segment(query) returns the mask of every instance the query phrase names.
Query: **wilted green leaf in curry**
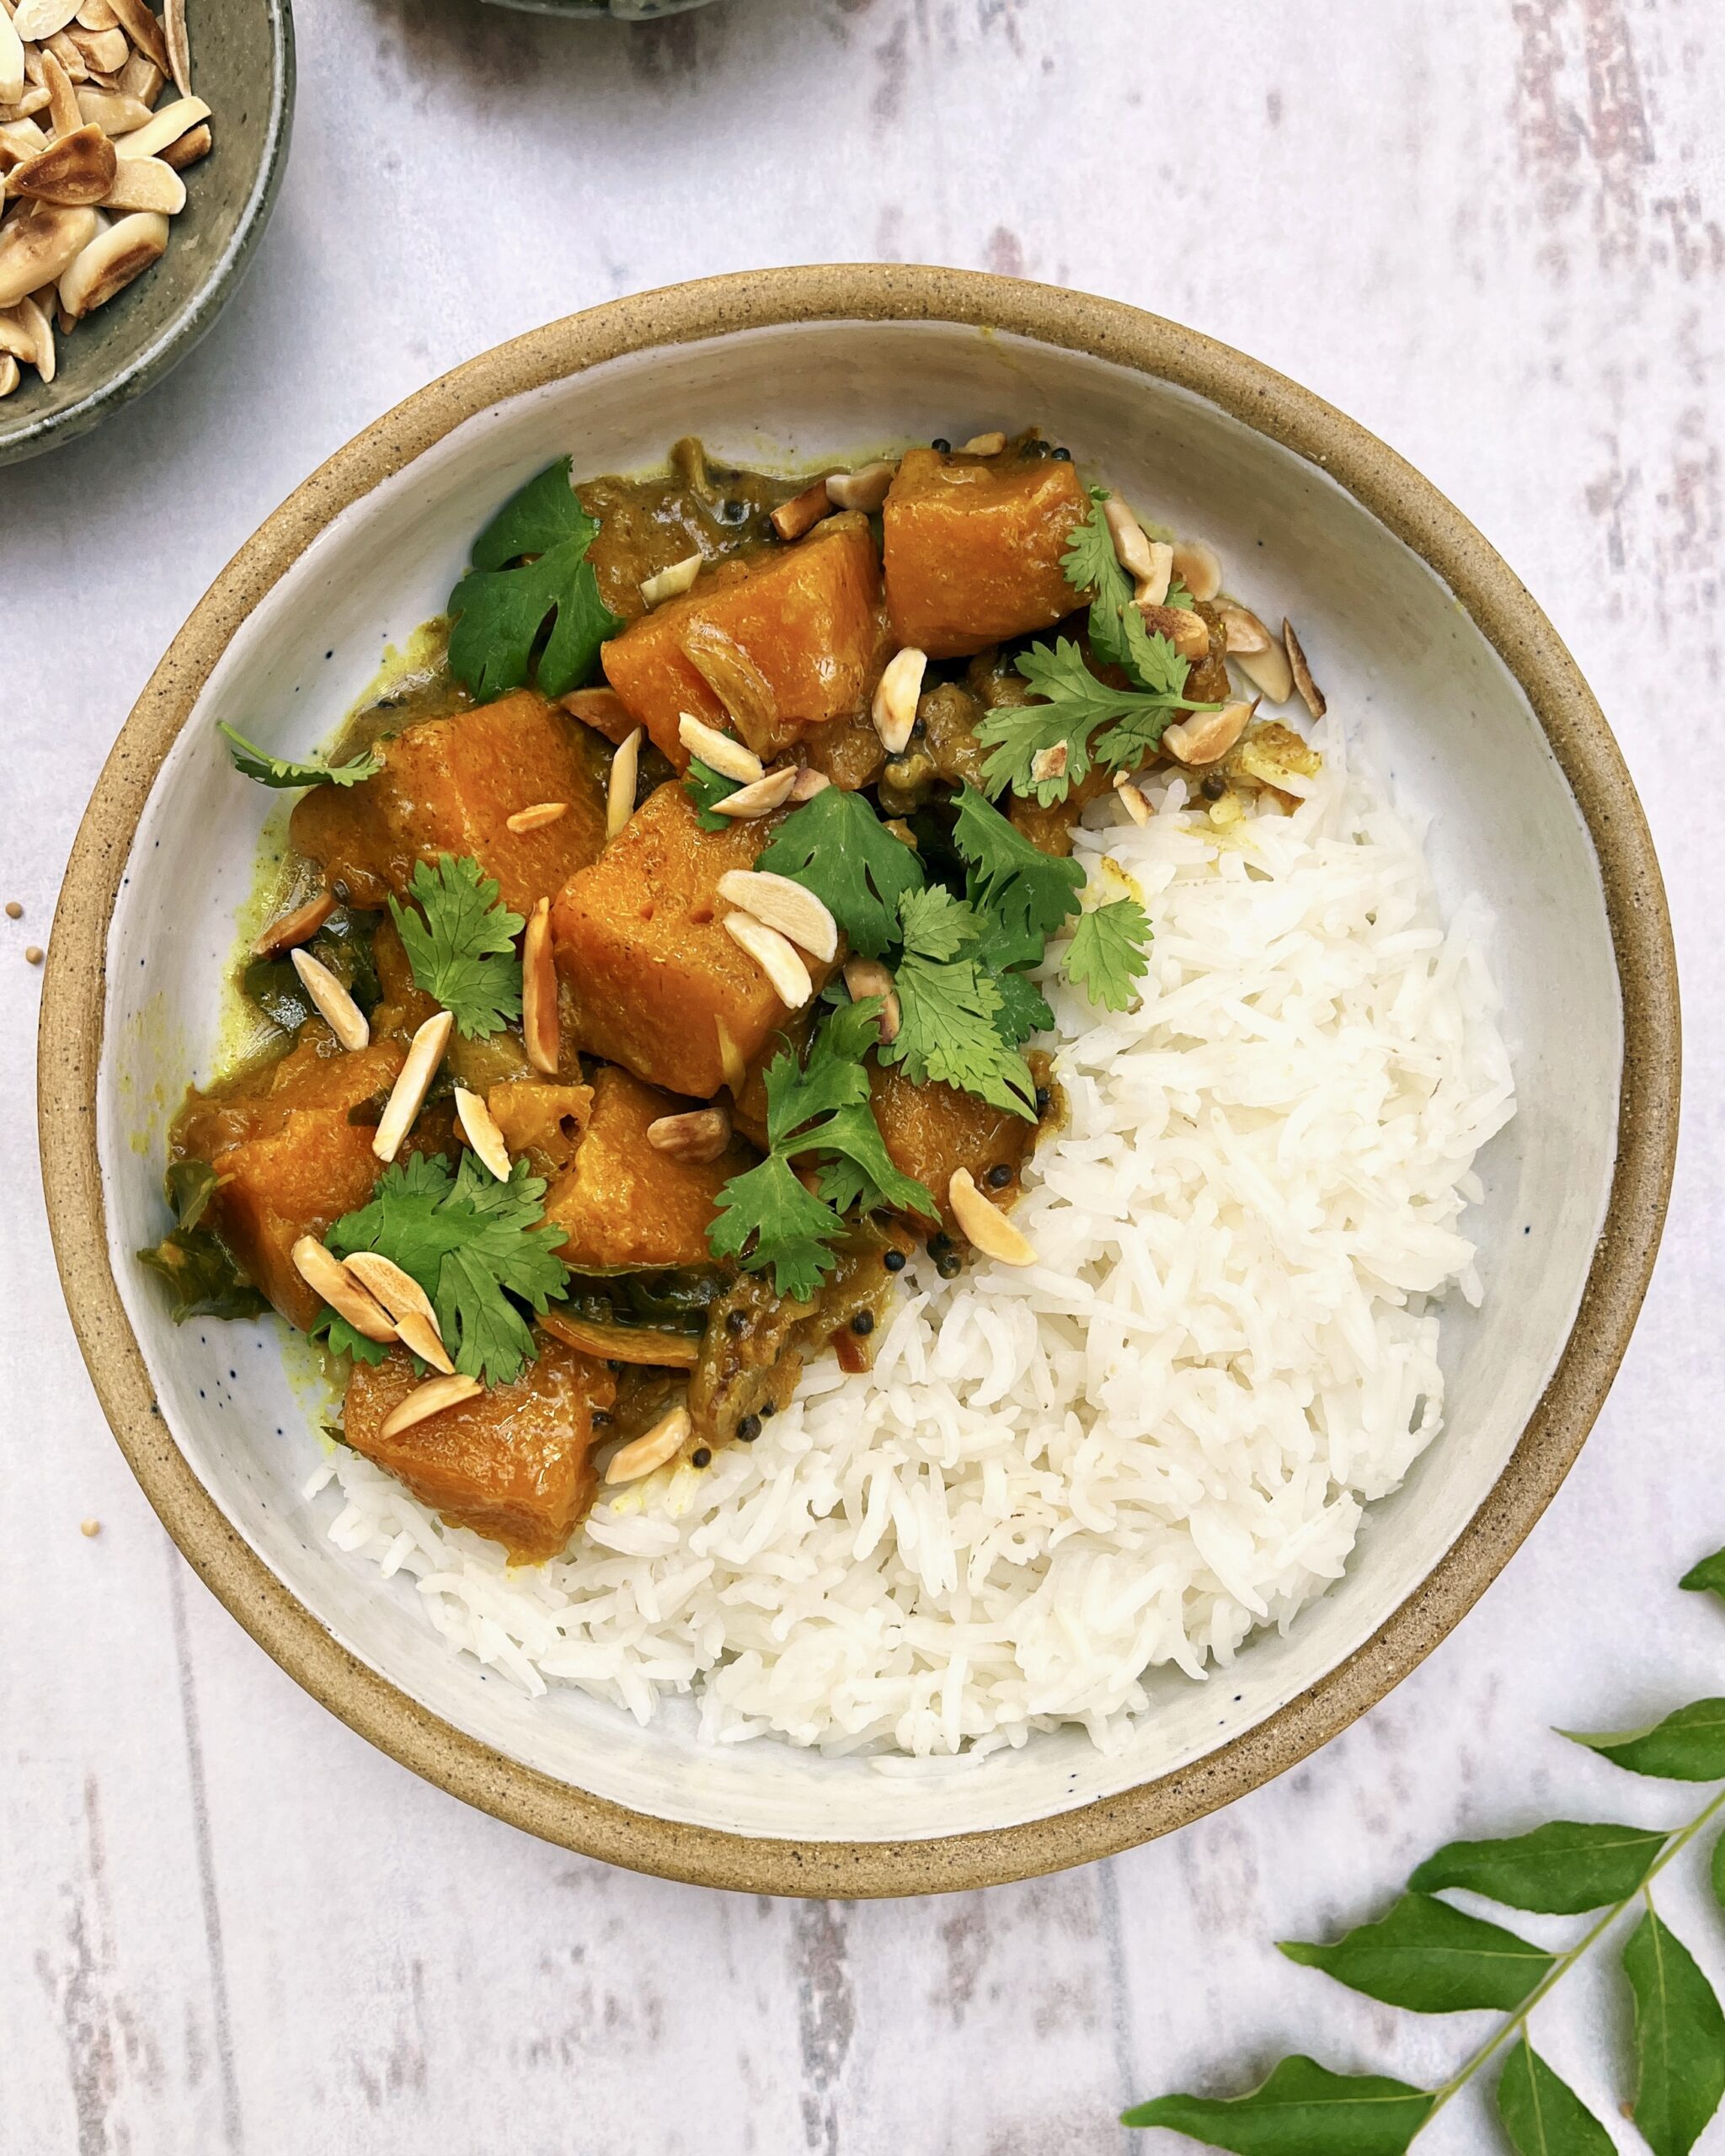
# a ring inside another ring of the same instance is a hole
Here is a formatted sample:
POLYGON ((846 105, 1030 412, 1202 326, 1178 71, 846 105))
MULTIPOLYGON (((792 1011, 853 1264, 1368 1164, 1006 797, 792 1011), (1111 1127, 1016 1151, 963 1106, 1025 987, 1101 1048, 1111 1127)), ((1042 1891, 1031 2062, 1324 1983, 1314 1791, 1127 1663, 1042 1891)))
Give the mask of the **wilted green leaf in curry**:
POLYGON ((1725 1698, 1696 1700, 1645 1729, 1622 1732, 1593 1733, 1566 1731, 1559 1732, 1629 1771, 1657 1778, 1696 1781, 1725 1779, 1725 1698))
POLYGON ((202 1160, 184 1159, 170 1163, 164 1179, 167 1198, 179 1225, 185 1230, 197 1226, 220 1182, 212 1164, 202 1160))
POLYGON ((1520 1836, 1484 1841, 1460 1841, 1445 1845, 1415 1870, 1409 1887, 1427 1895, 1445 1889, 1466 1889, 1516 1909, 1572 1915, 1624 1901, 1636 1893, 1669 1837, 1664 1832, 1607 1823, 1556 1821, 1520 1836))
POLYGON ((1336 2074, 1307 2057, 1297 2055, 1281 2061, 1260 2088, 1239 2098, 1220 2099, 1177 2095, 1156 2099, 1122 2114, 1128 2127, 1167 2128, 1241 2156, 1402 2156, 1431 2114, 1434 2095, 1386 2076, 1336 2074))
POLYGON ((321 760, 299 760, 275 757, 244 738, 225 722, 217 722, 218 729, 227 739, 235 769, 256 782, 276 789, 304 788, 329 783, 344 789, 365 781, 382 767, 382 756, 373 748, 347 762, 333 766, 321 760))
POLYGON ((1279 1942, 1282 1953, 1302 1966, 1316 1968, 1371 1998, 1420 2012, 1450 2012, 1477 2008, 1511 2009, 1519 2006, 1552 1966, 1553 1956, 1498 1926, 1422 1894, 1407 1893, 1379 1921, 1359 1927, 1333 1943, 1279 1942))
POLYGON ((1636 2124, 1657 2156, 1686 2156, 1712 2118, 1725 2090, 1725 2017, 1710 1984, 1685 1946, 1667 1929, 1650 1906, 1624 1948, 1623 1963, 1635 2000, 1635 2040, 1639 2084, 1632 2111, 1636 2124))
POLYGON ((1614 2156, 1615 2146, 1609 2134, 1569 2088, 1523 2038, 1509 2054, 1497 2086, 1498 2114, 1519 2156, 1614 2156))
POLYGON ((623 626, 603 602, 587 552, 600 527, 581 506, 570 485, 571 460, 566 456, 544 470, 507 501, 473 544, 473 565, 450 595, 449 664, 453 673, 482 701, 535 680, 542 694, 555 699, 581 684, 590 675, 602 643, 623 626), (551 630, 534 667, 534 650, 548 622, 551 630))
POLYGON ((1708 1591, 1725 1600, 1725 1549, 1702 1558, 1686 1572, 1679 1582, 1680 1588, 1690 1591, 1708 1591))
MULTIPOLYGON (((326 967, 347 990, 362 1012, 369 1017, 381 999, 381 988, 373 958, 370 929, 361 914, 338 908, 304 948, 326 967)), ((254 959, 240 976, 243 992, 281 1031, 294 1033, 316 1014, 315 1007, 289 958, 254 959)))
POLYGON ((139 1262, 166 1282, 170 1294, 170 1315, 176 1324, 195 1315, 237 1319, 260 1315, 269 1307, 266 1299, 248 1283, 220 1241, 206 1229, 174 1229, 158 1246, 138 1251, 139 1262))

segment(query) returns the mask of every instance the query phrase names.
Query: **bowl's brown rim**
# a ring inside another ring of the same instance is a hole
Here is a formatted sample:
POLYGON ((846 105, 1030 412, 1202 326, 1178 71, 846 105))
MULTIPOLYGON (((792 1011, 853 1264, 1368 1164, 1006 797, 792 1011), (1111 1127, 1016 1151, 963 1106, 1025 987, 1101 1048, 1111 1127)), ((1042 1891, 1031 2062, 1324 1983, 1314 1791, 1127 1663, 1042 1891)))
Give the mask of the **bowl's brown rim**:
POLYGON ((40 1132, 48 1210, 64 1289, 86 1363, 117 1441, 167 1529, 209 1588, 284 1670, 352 1727, 417 1774, 505 1820, 566 1848, 662 1876, 748 1892, 848 1897, 966 1889, 1049 1871, 1125 1849, 1199 1817, 1294 1765, 1381 1698, 1459 1621, 1519 1545, 1562 1481, 1597 1414, 1630 1337, 1658 1248, 1675 1156, 1680 1039, 1675 958, 1661 878, 1643 813, 1611 733, 1573 660, 1530 594, 1459 511, 1399 456, 1309 392, 1217 341, 1116 302, 969 271, 879 264, 807 267, 714 278, 613 302, 507 342, 423 388, 335 453, 270 515, 213 584, 170 646, 115 741, 77 834, 56 914, 40 1039, 40 1132), (1569 1340, 1524 1434, 1493 1490, 1432 1573, 1357 1652, 1259 1725, 1200 1759, 1120 1794, 1019 1825, 927 1839, 867 1842, 759 1838, 641 1814, 552 1779, 466 1734, 409 1697, 339 1645, 232 1529, 179 1450, 157 1404, 109 1262, 95 1126, 109 922, 137 823, 158 768, 219 657, 245 617, 334 517, 473 414, 511 397, 635 350, 797 322, 908 319, 980 326, 1100 356, 1193 391, 1322 468, 1426 561, 1450 587, 1522 686, 1572 789, 1597 852, 1622 998, 1624 1044, 1618 1146, 1609 1209, 1569 1340))

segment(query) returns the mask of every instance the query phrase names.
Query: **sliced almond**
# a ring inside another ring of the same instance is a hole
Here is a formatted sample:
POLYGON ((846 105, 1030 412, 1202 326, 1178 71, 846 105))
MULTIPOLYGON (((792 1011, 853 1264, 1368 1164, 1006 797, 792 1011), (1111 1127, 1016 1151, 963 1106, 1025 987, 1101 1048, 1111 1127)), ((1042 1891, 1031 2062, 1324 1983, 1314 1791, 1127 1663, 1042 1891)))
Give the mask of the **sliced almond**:
POLYGON ((210 117, 210 108, 200 98, 188 97, 180 99, 148 116, 145 121, 124 135, 115 146, 120 157, 155 156, 163 152, 190 129, 210 117))
POLYGON ((8 189, 12 195, 67 205, 93 205, 103 200, 113 184, 117 162, 111 141, 99 126, 89 124, 60 136, 38 154, 13 168, 8 189))
POLYGON ((56 136, 71 133, 83 125, 84 118, 77 100, 77 94, 67 70, 52 52, 40 47, 36 55, 41 71, 42 84, 48 93, 51 131, 56 136))
POLYGON ((210 152, 212 146, 212 135, 208 123, 202 123, 187 131, 161 151, 161 161, 177 171, 183 170, 210 152))
POLYGON ((454 1023, 451 1013, 441 1010, 423 1022, 414 1035, 405 1059, 392 1090, 371 1142, 375 1156, 386 1162, 393 1161, 415 1121, 446 1050, 454 1023))
POLYGON ((692 1419, 686 1406, 678 1406, 645 1433, 619 1449, 607 1464, 604 1478, 607 1486, 617 1486, 640 1479, 670 1460, 681 1449, 692 1429, 692 1419))
POLYGON ((73 19, 80 27, 91 31, 106 31, 118 27, 119 19, 107 0, 81 0, 73 19))
POLYGON ((1255 613, 1235 602, 1224 602, 1216 609, 1225 632, 1227 653, 1231 656, 1257 653, 1268 649, 1270 633, 1255 613))
POLYGON ((35 364, 42 382, 47 384, 54 380, 56 370, 55 334, 52 323, 35 297, 32 296, 19 302, 14 315, 35 340, 35 364))
POLYGON ((58 64, 70 83, 75 87, 89 81, 89 67, 83 52, 65 31, 61 31, 45 40, 40 49, 45 55, 51 55, 58 64))
POLYGON ((1029 774, 1032 780, 1039 783, 1058 781, 1065 776, 1069 758, 1069 744, 1063 740, 1047 746, 1035 753, 1031 759, 1029 774))
POLYGON ((337 902, 333 894, 323 890, 275 919, 254 941, 251 947, 254 956, 265 958, 276 958, 308 941, 335 912, 337 902))
POLYGON ((557 976, 551 940, 548 899, 540 899, 528 921, 523 943, 523 1030, 525 1047, 531 1065, 544 1075, 556 1075, 561 1060, 561 1041, 557 976))
POLYGON ((1113 542, 1115 556, 1122 568, 1137 583, 1147 582, 1152 575, 1154 565, 1150 537, 1124 501, 1112 494, 1103 505, 1104 519, 1113 542))
POLYGON ((398 1322, 398 1338, 419 1359, 446 1375, 454 1374, 454 1367, 435 1326, 417 1313, 407 1313, 398 1322))
POLYGON ((561 699, 562 708, 614 744, 620 741, 635 723, 621 698, 611 689, 603 687, 573 691, 561 699))
POLYGON ((1186 719, 1165 728, 1160 744, 1166 752, 1189 767, 1212 764, 1234 747, 1240 739, 1251 716, 1253 706, 1245 702, 1230 702, 1215 712, 1193 713, 1186 719))
POLYGON ((927 662, 925 652, 908 646, 896 653, 884 670, 874 693, 872 707, 872 720, 884 746, 892 756, 900 755, 910 739, 927 662))
POLYGON ((656 1150, 681 1161, 698 1165, 710 1164, 724 1152, 731 1139, 731 1117, 724 1107, 713 1107, 657 1118, 647 1127, 648 1143, 656 1150))
POLYGON ((165 77, 170 64, 160 23, 147 0, 109 0, 114 13, 133 45, 159 68, 165 77))
POLYGON ((974 436, 962 445, 959 453, 981 457, 991 457, 1001 454, 1006 447, 1007 438, 1003 430, 992 430, 974 436))
POLYGON ((346 1267, 315 1238, 308 1235, 301 1236, 291 1246, 291 1256, 296 1270, 318 1296, 364 1337, 382 1342, 392 1342, 398 1337, 395 1324, 375 1298, 350 1273, 346 1267))
POLYGON ((35 339, 20 318, 19 310, 0 312, 0 351, 34 366, 35 358, 35 339))
POLYGON ((1148 541, 1150 564, 1148 571, 1138 579, 1134 597, 1140 607, 1164 605, 1173 574, 1173 549, 1168 542, 1156 541, 1148 541))
MULTIPOLYGON (((78 109, 83 123, 100 126, 107 135, 123 138, 142 127, 151 116, 147 107, 122 93, 86 86, 77 92, 78 109)), ((116 144, 116 156, 131 154, 120 150, 116 144)))
POLYGON ((1264 652, 1230 654, 1235 664, 1269 702, 1279 706, 1287 703, 1294 694, 1294 676, 1289 657, 1279 638, 1269 638, 1264 652))
POLYGON ((811 977, 801 957, 786 937, 748 913, 734 912, 724 916, 723 925, 729 935, 760 965, 781 1001, 790 1010, 801 1009, 811 1000, 814 992, 811 977))
POLYGON ((777 931, 817 959, 830 963, 836 955, 838 931, 834 916, 816 894, 793 879, 773 873, 738 869, 726 872, 718 881, 718 895, 777 931))
POLYGON ((1130 772, 1121 771, 1114 781, 1114 790, 1131 820, 1140 826, 1147 825, 1151 819, 1151 811, 1141 790, 1130 772))
POLYGON ((148 110, 152 109, 165 79, 165 72, 142 51, 135 51, 120 72, 116 87, 120 93, 136 99, 148 110))
POLYGON ((48 147, 51 137, 32 120, 24 119, 0 124, 0 171, 9 171, 48 147))
POLYGON ((186 185, 178 173, 162 159, 148 158, 116 161, 116 175, 100 205, 111 211, 150 211, 171 216, 183 210, 186 199, 186 185))
POLYGON ((8 124, 15 124, 46 112, 51 101, 47 91, 38 83, 28 83, 22 95, 3 109, 3 115, 8 124))
POLYGON ((166 218, 155 212, 135 212, 121 217, 92 240, 61 277, 58 286, 61 306, 76 320, 103 305, 165 253, 169 234, 166 218))
POLYGON ((1193 609, 1143 605, 1140 609, 1148 629, 1168 638, 1179 654, 1190 661, 1200 661, 1209 655, 1210 631, 1201 616, 1193 609))
POLYGON ((893 462, 879 461, 865 464, 849 473, 831 474, 825 482, 828 499, 835 508, 872 514, 881 507, 896 475, 897 465, 893 462))
POLYGON ((827 788, 832 783, 825 774, 810 766, 803 766, 798 769, 788 798, 791 803, 799 804, 806 803, 827 788))
POLYGON ((27 80, 23 42, 11 18, 0 8, 0 104, 14 105, 24 97, 27 80))
POLYGON ((901 1022, 901 1010, 892 972, 879 960, 858 957, 850 959, 843 969, 843 979, 854 1002, 879 998, 883 1006, 879 1022, 879 1038, 884 1045, 897 1038, 901 1022))
POLYGON ((50 36, 64 29, 77 16, 78 0, 19 0, 13 13, 13 25, 19 38, 26 42, 45 43, 50 36))
POLYGON ((561 819, 567 811, 569 804, 563 801, 552 801, 534 804, 510 814, 506 819, 506 829, 513 834, 521 835, 542 828, 561 819))
POLYGON ((123 32, 116 27, 98 32, 76 28, 68 32, 72 42, 83 56, 87 67, 93 73, 113 74, 123 68, 132 50, 123 32))
POLYGON ((478 1396, 484 1389, 478 1380, 467 1376, 455 1375, 433 1378, 414 1388, 386 1417, 378 1432, 380 1440, 391 1438, 433 1416, 478 1396))
POLYGON ((1028 1241, 978 1188, 969 1171, 960 1167, 953 1173, 948 1186, 948 1203, 956 1224, 975 1247, 986 1256, 1009 1265, 1022 1267, 1035 1263, 1037 1252, 1028 1241))
POLYGON ((163 23, 163 38, 168 56, 169 70, 178 88, 185 98, 191 96, 191 58, 186 27, 184 0, 164 0, 163 23))
POLYGON ((344 1049, 352 1053, 366 1048, 370 1043, 370 1025, 347 990, 330 969, 301 947, 293 947, 289 954, 296 974, 308 996, 344 1049))
POLYGON ((747 1084, 747 1069, 740 1051, 723 1017, 716 1015, 714 1020, 718 1050, 724 1081, 735 1100, 740 1097, 747 1084))
POLYGON ((797 766, 785 766, 712 803, 712 812, 740 820, 765 817, 783 805, 797 780, 797 766))
POLYGON ((417 1281, 393 1261, 378 1252, 356 1252, 346 1258, 346 1268, 387 1313, 403 1343, 422 1359, 446 1374, 453 1374, 453 1367, 445 1347, 434 1306, 417 1281))
POLYGON ((0 398, 11 394, 18 388, 22 376, 17 359, 8 352, 0 356, 0 398))
POLYGON ((1195 600, 1213 601, 1220 588, 1223 575, 1220 559, 1214 549, 1202 541, 1175 542, 1172 550, 1174 570, 1195 600))
POLYGON ((778 505, 772 513, 770 520, 779 538, 791 542, 802 536, 817 523, 832 513, 835 506, 830 497, 826 480, 823 478, 790 499, 778 505))
POLYGON ((743 743, 685 712, 679 718, 679 739, 690 755, 708 765, 710 769, 746 785, 761 778, 765 770, 760 758, 743 743))
POLYGON ((639 590, 644 602, 649 610, 669 599, 686 593, 695 582, 705 558, 698 551, 641 581, 639 590))
POLYGON ((457 1086, 454 1096, 459 1127, 467 1144, 497 1181, 508 1182, 512 1171, 512 1162, 504 1135, 484 1101, 467 1088, 457 1086))
POLYGON ((1323 718, 1327 711, 1327 701, 1313 680, 1301 645, 1290 622, 1284 617, 1282 627, 1284 643, 1294 683, 1314 720, 1323 718))
POLYGON ((638 725, 617 748, 612 759, 607 781, 606 840, 615 839, 628 824, 634 812, 638 777, 640 751, 645 729, 638 725))

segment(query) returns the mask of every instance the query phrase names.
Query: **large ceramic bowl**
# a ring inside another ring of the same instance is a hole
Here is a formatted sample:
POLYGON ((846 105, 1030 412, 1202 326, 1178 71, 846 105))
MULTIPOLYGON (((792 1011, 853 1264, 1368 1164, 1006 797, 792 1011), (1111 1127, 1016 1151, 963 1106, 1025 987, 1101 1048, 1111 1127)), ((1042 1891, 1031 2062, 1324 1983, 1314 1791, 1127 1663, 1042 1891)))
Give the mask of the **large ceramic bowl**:
POLYGON ((537 1833, 612 1860, 713 1885, 821 1894, 899 1894, 994 1881, 1090 1859, 1178 1826, 1285 1769, 1383 1694, 1455 1625, 1531 1527, 1578 1451, 1625 1347, 1653 1258, 1674 1158, 1680 1035, 1673 956, 1659 875, 1640 808, 1607 726, 1563 646, 1507 566, 1426 481, 1348 419, 1242 355, 1119 304, 976 275, 848 266, 716 280, 615 303, 505 344, 422 391, 333 457, 262 526, 201 600, 139 701, 104 772, 73 852, 54 934, 40 1061, 44 1170, 60 1265, 86 1358, 115 1432, 152 1503, 201 1577, 274 1657, 339 1715, 417 1772, 537 1833), (733 456, 798 461, 1028 421, 1070 446, 1158 516, 1210 536, 1322 653, 1325 687, 1413 806, 1432 814, 1434 867, 1448 901, 1477 889, 1493 905, 1520 1112, 1482 1159, 1483 1310, 1445 1322, 1449 1427, 1397 1494, 1373 1508, 1345 1579, 1283 1636, 1259 1638, 1210 1683, 1158 1678, 1152 1710, 1119 1757, 1065 1732, 946 1773, 910 1778, 767 1742, 708 1749, 679 1714, 644 1732, 621 1712, 572 1693, 535 1702, 443 1647, 404 1584, 339 1555, 298 1492, 320 1454, 270 1326, 174 1326, 130 1252, 160 1231, 161 1114, 215 1040, 216 985, 266 806, 235 783, 211 720, 222 713, 278 748, 303 753, 368 679, 383 648, 441 606, 489 509, 558 452, 590 470, 649 466, 686 430, 733 456))
POLYGON ((294 95, 295 63, 291 0, 189 0, 188 30, 194 62, 193 88, 211 109, 212 149, 186 173, 187 205, 174 218, 168 251, 156 264, 59 342, 55 380, 45 384, 28 368, 19 388, 0 403, 0 465, 18 462, 82 435, 158 381, 196 345, 231 296, 268 221, 286 163, 294 95))

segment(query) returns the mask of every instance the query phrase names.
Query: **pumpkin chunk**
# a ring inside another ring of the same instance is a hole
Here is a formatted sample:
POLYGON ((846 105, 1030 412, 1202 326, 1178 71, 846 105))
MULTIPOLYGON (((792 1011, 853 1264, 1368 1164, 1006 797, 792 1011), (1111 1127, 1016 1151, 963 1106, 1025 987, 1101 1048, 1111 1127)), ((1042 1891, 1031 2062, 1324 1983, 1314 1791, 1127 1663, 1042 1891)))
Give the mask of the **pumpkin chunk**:
POLYGON ((610 1410, 617 1381, 603 1364, 540 1331, 536 1337, 537 1357, 517 1380, 435 1414, 385 1439, 381 1430, 390 1413, 420 1382, 405 1351, 397 1347, 377 1367, 355 1364, 347 1389, 343 1432, 349 1446, 401 1480, 419 1500, 437 1509, 446 1519, 500 1543, 520 1561, 540 1562, 560 1552, 590 1503, 597 1480, 591 1462, 594 1410, 610 1410))
POLYGON ((916 647, 937 660, 976 653, 992 643, 1049 627, 1074 609, 1076 595, 1061 568, 1062 553, 1089 511, 1089 496, 1070 462, 1011 456, 979 462, 917 447, 905 453, 884 506, 885 590, 893 632, 900 645, 916 647))
POLYGON ((935 1196, 945 1228, 954 1228, 948 1193, 955 1170, 968 1169, 977 1186, 999 1202, 1008 1203, 1017 1195, 1022 1164, 1039 1138, 1039 1127, 937 1081, 913 1085, 897 1067, 870 1067, 871 1105, 889 1155, 900 1171, 917 1179, 935 1196), (1012 1172, 1004 1185, 993 1180, 990 1172, 1003 1166, 1012 1172))

